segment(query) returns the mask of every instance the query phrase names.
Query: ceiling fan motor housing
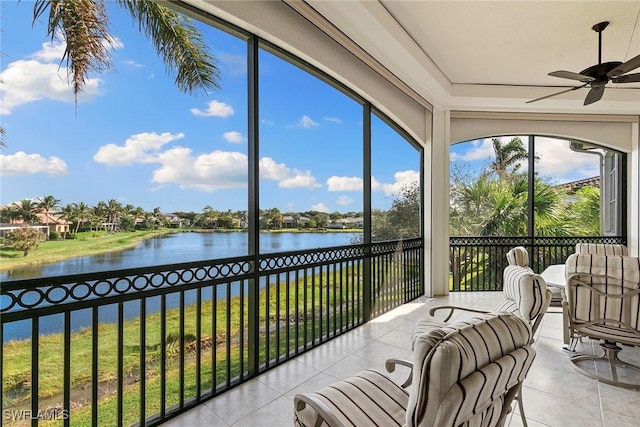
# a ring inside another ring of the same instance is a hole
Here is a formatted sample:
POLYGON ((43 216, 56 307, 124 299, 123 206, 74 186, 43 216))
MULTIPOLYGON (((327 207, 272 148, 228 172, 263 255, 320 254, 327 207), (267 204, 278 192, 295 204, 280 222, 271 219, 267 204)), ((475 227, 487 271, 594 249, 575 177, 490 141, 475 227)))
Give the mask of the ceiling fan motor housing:
POLYGON ((622 62, 616 61, 612 61, 594 65, 587 68, 580 72, 579 74, 589 76, 595 79, 595 83, 601 81, 606 83, 610 78, 607 74, 622 64, 622 62))

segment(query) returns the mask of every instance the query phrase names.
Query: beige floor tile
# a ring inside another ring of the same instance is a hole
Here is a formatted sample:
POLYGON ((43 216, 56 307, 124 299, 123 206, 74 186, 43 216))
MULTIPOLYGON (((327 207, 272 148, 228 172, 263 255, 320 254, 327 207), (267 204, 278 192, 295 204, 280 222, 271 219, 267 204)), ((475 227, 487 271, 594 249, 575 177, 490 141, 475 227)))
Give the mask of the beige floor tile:
POLYGON ((271 402, 233 424, 232 427, 281 427, 293 425, 293 416, 294 412, 293 401, 286 397, 282 396, 271 402))
POLYGON ((263 406, 280 397, 280 393, 257 380, 253 379, 215 398, 203 403, 225 422, 230 425, 249 415, 263 406))
POLYGON ((296 359, 268 371, 260 375, 257 379, 259 381, 280 393, 284 393, 292 389, 321 372, 321 371, 307 364, 301 362, 296 359))

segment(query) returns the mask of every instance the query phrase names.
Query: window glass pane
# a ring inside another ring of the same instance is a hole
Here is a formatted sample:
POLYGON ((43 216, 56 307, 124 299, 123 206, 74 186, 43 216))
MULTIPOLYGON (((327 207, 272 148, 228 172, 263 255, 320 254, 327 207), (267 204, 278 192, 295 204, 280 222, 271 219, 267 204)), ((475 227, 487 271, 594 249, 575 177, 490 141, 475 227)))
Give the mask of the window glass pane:
POLYGON ((450 235, 455 236, 523 236, 527 234, 528 171, 528 138, 524 136, 507 136, 474 140, 452 145, 450 155, 450 235))
POLYGON ((601 148, 588 144, 561 139, 542 137, 535 137, 535 151, 538 159, 535 166, 536 171, 534 224, 536 236, 600 236, 601 205, 600 200, 601 175, 600 165, 605 151, 601 148))
MULTIPOLYGON (((61 62, 63 46, 59 41, 41 43, 46 33, 45 25, 30 26, 32 10, 28 4, 3 4, 3 10, 15 25, 4 29, 3 67, 1 73, 7 148, 3 152, 2 164, 13 169, 1 179, 0 206, 19 206, 24 200, 35 203, 37 217, 26 222, 39 222, 49 226, 55 239, 76 238, 75 243, 56 242, 73 259, 61 264, 52 264, 25 271, 11 271, 12 278, 91 272, 234 256, 247 254, 247 233, 208 233, 217 228, 240 230, 246 225, 247 197, 247 133, 246 42, 201 22, 193 21, 220 70, 220 90, 190 95, 178 90, 174 75, 167 73, 164 63, 124 9, 107 1, 113 34, 116 38, 110 50, 114 71, 88 76, 75 106, 72 86, 68 82, 65 62, 61 62), (89 249, 72 252, 71 247, 91 246, 94 241, 102 241, 115 252, 84 258, 89 249), (136 244, 132 232, 145 233, 146 241, 136 244), (48 195, 52 201, 45 210, 41 204, 48 195), (178 233, 188 229, 196 233, 178 233)), ((10 217, 4 208, 2 222, 25 222, 25 217, 10 217)), ((50 242, 46 242, 38 251, 33 251, 30 260, 41 256, 50 242)))
POLYGON ((362 234, 362 208, 363 204, 362 185, 362 106, 335 88, 306 71, 266 50, 261 50, 259 55, 260 113, 260 205, 261 229, 268 232, 260 235, 261 252, 273 252, 348 244, 362 234))
POLYGON ((421 206, 420 165, 420 152, 408 142, 405 138, 378 116, 372 113, 371 126, 372 190, 372 241, 380 241, 419 237, 421 233, 421 206))

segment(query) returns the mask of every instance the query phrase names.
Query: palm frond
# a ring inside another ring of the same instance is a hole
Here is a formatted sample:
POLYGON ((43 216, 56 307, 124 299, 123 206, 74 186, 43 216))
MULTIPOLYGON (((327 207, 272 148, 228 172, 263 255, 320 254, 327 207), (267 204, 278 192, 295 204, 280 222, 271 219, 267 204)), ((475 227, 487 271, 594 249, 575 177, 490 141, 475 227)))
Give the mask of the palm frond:
POLYGON ((215 89, 219 90, 220 73, 214 57, 209 54, 201 34, 189 18, 185 17, 170 9, 151 0, 117 0, 117 3, 127 9, 142 31, 150 38, 158 53, 165 63, 170 73, 175 71, 176 75, 175 81, 179 90, 192 94, 199 90, 215 89))
POLYGON ((66 62, 68 74, 73 84, 73 88, 77 104, 77 94, 83 90, 86 77, 92 71, 102 72, 111 69, 111 61, 108 45, 112 39, 108 29, 109 21, 105 9, 105 3, 101 0, 36 0, 33 11, 33 24, 48 11, 47 26, 47 35, 53 40, 61 36, 66 44, 65 50, 61 62, 66 62))

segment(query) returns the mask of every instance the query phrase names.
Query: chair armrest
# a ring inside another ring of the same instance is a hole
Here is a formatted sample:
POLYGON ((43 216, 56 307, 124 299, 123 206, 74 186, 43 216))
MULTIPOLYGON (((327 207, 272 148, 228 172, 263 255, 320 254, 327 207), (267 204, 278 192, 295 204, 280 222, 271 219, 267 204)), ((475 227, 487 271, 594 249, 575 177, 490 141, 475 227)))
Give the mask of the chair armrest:
POLYGON ((413 362, 405 359, 397 359, 393 358, 391 359, 387 359, 385 363, 385 367, 387 372, 391 373, 395 371, 396 365, 404 366, 409 368, 409 373, 408 377, 401 386, 402 388, 406 388, 411 385, 412 381, 413 371, 413 362))
POLYGON ((459 310, 476 313, 490 313, 486 310, 480 310, 457 306, 437 306, 439 307, 434 307, 429 310, 429 314, 433 317, 436 311, 444 309, 451 310, 443 321, 446 322, 450 319, 453 314, 454 310, 459 310))
POLYGON ((332 410, 328 407, 320 400, 316 398, 311 394, 296 394, 294 398, 294 407, 295 411, 294 416, 294 425, 304 426, 307 425, 298 420, 298 413, 303 410, 308 406, 314 410, 316 416, 313 425, 315 427, 319 427, 324 423, 330 427, 346 427, 335 415, 332 410))

